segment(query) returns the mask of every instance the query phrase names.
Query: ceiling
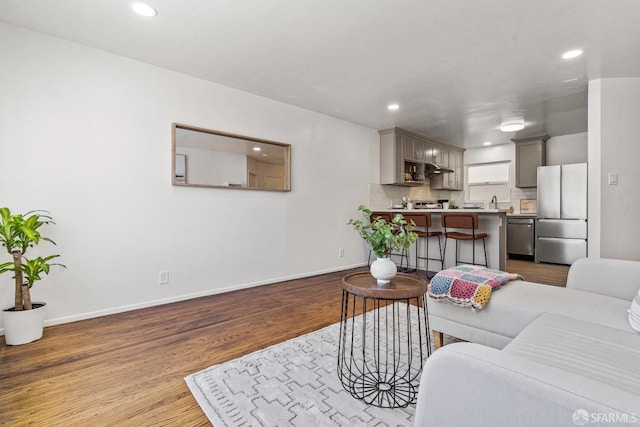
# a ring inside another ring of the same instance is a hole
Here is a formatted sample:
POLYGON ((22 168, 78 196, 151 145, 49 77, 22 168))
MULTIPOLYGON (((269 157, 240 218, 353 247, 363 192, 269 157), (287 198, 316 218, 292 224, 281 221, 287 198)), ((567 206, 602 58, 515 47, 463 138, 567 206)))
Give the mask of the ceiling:
POLYGON ((294 0, 148 0, 159 11, 156 18, 144 18, 131 13, 128 0, 0 0, 0 20, 5 22, 218 83, 376 129, 398 126, 444 142, 467 147, 480 146, 485 141, 501 144, 512 138, 544 133, 553 136, 587 131, 587 80, 608 77, 639 77, 640 73, 640 4, 637 0, 294 0), (519 133, 502 133, 498 129, 503 119, 522 113, 527 128, 519 133), (583 56, 564 61, 560 54, 572 48, 584 49, 583 56), (386 106, 393 101, 401 106, 397 111, 388 111, 386 106))

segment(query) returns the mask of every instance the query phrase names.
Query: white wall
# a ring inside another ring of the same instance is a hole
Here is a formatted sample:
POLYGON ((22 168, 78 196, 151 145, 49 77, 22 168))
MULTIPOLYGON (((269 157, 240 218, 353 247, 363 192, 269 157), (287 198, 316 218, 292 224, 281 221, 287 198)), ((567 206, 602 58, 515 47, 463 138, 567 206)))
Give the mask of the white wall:
POLYGON ((640 78, 613 78, 591 81, 589 87, 589 138, 590 196, 589 229, 597 225, 592 222, 593 212, 600 214, 600 257, 640 260, 640 222, 637 217, 640 206, 640 193, 637 186, 640 181, 640 97, 640 78), (609 185, 608 180, 609 174, 618 174, 618 185, 609 185), (595 200, 597 193, 590 191, 593 186, 600 189, 600 197, 595 200))
POLYGON ((546 143, 546 165, 556 165, 580 163, 586 163, 588 160, 588 146, 587 142, 588 138, 586 131, 581 133, 551 137, 546 143))
MULTIPOLYGON (((493 146, 477 148, 473 148, 465 150, 463 158, 463 162, 465 167, 465 189, 467 189, 468 177, 467 166, 472 165, 485 163, 502 162, 509 162, 509 177, 512 189, 515 188, 515 143, 511 142, 493 146)), ((508 202, 510 206, 512 202, 508 202)))
MULTIPOLYGON (((467 149, 464 153, 463 160, 465 166, 474 164, 496 162, 509 161, 515 166, 515 143, 511 142, 503 144, 485 147, 467 149)), ((515 170, 513 166, 511 171, 513 180, 515 183, 515 170)))
POLYGON ((589 81, 588 96, 588 197, 587 201, 588 205, 588 228, 587 251, 588 257, 601 258, 601 253, 600 249, 601 243, 601 130, 602 113, 601 96, 601 79, 589 81))
MULTIPOLYGON (((58 225, 48 229, 68 270, 54 272, 33 289, 33 299, 48 301, 47 324, 77 319, 289 278, 352 267, 364 262, 363 242, 345 223, 368 198, 371 170, 367 160, 376 155, 377 131, 104 52, 0 23, 0 54, 4 65, 0 69, 0 204, 19 212, 38 208, 50 210, 58 225), (292 189, 291 193, 178 187, 171 185, 171 122, 187 124, 292 144, 292 189), (159 270, 170 270, 170 285, 157 285, 159 270), (344 248, 345 257, 338 258, 338 247, 344 248)), ((9 274, 0 277, 0 307, 10 307, 14 298, 9 274)))
MULTIPOLYGON (((511 142, 493 146, 467 149, 464 153, 464 163, 465 167, 475 164, 497 162, 510 162, 510 176, 511 188, 509 189, 510 195, 510 201, 506 202, 499 202, 498 207, 506 209, 513 207, 515 212, 519 214, 520 208, 520 199, 535 199, 537 194, 536 188, 519 188, 515 187, 516 180, 515 175, 516 161, 516 157, 515 143, 511 142)), ((465 169, 465 186, 467 180, 466 176, 467 174, 465 169)))

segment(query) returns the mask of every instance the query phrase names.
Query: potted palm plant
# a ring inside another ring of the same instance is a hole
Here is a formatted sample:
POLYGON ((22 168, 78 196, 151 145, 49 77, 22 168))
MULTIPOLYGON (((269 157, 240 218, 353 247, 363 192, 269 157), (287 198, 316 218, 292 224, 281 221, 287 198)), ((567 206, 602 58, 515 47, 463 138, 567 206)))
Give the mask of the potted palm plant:
POLYGON ((46 241, 55 245, 54 241, 41 235, 40 228, 44 225, 53 223, 52 219, 46 211, 32 211, 25 214, 12 214, 8 208, 4 207, 0 210, 0 243, 11 257, 11 261, 0 264, 0 274, 13 271, 15 283, 15 299, 13 307, 3 310, 3 321, 5 332, 5 342, 9 345, 25 344, 36 340, 42 337, 43 331, 45 303, 32 303, 31 299, 30 290, 34 284, 50 271, 51 266, 65 266, 51 261, 60 255, 39 256, 31 259, 26 257, 27 250, 37 245, 42 241, 46 241))
POLYGON ((397 274, 397 267, 390 258, 391 252, 409 248, 416 241, 418 237, 416 233, 412 231, 413 223, 408 223, 401 214, 394 214, 390 222, 381 217, 372 218, 372 211, 362 204, 357 209, 362 212, 364 219, 350 219, 347 225, 352 225, 354 228, 368 244, 372 252, 378 257, 371 265, 370 269, 372 276, 376 278, 379 285, 388 284, 393 277, 397 274))

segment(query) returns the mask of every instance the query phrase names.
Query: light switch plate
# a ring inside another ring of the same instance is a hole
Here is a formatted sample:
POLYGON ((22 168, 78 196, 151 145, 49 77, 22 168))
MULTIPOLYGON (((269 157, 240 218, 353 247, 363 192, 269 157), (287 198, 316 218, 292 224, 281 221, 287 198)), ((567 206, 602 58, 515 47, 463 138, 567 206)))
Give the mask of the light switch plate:
POLYGON ((616 173, 611 173, 611 171, 608 175, 608 184, 611 185, 617 185, 618 183, 618 174, 616 173))
POLYGON ((159 274, 159 279, 158 281, 160 285, 165 285, 169 283, 169 271, 160 271, 159 274))

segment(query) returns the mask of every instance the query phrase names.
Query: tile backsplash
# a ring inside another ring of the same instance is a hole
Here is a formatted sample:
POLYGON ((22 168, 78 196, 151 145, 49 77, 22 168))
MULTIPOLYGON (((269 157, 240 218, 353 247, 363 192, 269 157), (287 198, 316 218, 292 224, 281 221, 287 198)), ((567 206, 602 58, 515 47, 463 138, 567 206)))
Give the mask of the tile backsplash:
MULTIPOLYGON (((513 206, 514 209, 514 213, 520 213, 520 199, 537 199, 537 188, 511 188, 510 195, 512 201, 510 206, 513 206)), ((505 207, 508 208, 509 206, 505 207)))
MULTIPOLYGON (((374 209, 385 209, 389 208, 394 204, 400 204, 403 197, 408 197, 414 200, 431 201, 435 202, 439 199, 447 199, 460 206, 464 204, 464 192, 460 191, 433 190, 427 185, 416 187, 407 187, 391 185, 372 184, 370 186, 369 208, 374 209)), ((498 203, 499 208, 506 209, 513 207, 515 213, 520 213, 520 199, 536 199, 537 195, 537 188, 510 188, 510 197, 511 201, 498 203)))
MULTIPOLYGON (((456 194, 457 197, 462 197, 462 192, 452 192, 444 190, 431 190, 429 186, 425 185, 417 187, 407 187, 390 185, 372 184, 370 186, 370 209, 385 209, 389 208, 394 204, 400 204, 403 197, 408 197, 413 200, 430 201, 436 202, 439 199, 451 199, 452 193, 459 193, 459 196, 456 194)), ((455 196, 452 200, 458 200, 455 196)))

